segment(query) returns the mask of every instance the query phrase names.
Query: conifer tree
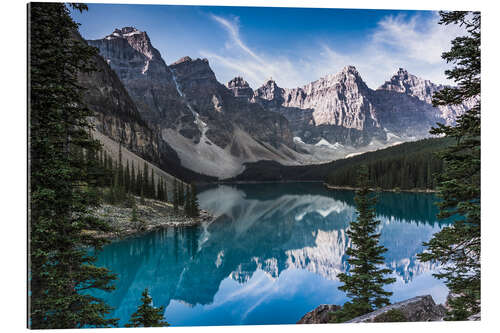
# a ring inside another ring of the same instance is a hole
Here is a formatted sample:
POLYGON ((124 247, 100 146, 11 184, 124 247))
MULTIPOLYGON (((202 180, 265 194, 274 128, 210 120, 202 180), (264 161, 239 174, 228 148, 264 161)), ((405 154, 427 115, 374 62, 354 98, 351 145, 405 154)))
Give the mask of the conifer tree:
POLYGON ((155 187, 155 182, 153 169, 151 169, 151 180, 149 194, 151 198, 156 198, 155 187))
POLYGON ((185 191, 184 184, 181 180, 179 183, 179 188, 178 192, 179 196, 179 204, 180 206, 184 206, 185 200, 185 191))
POLYGON ((199 217, 200 213, 199 209, 199 205, 197 197, 197 192, 195 184, 193 183, 191 186, 191 190, 189 199, 190 205, 190 211, 191 217, 199 217))
POLYGON ((168 191, 167 182, 165 181, 163 181, 163 185, 164 201, 167 202, 168 202, 168 191))
POLYGON ((356 191, 355 202, 358 215, 357 220, 350 223, 347 233, 351 240, 351 247, 347 249, 349 268, 349 274, 342 273, 337 276, 343 284, 338 289, 346 292, 351 301, 345 303, 342 309, 335 313, 336 321, 342 322, 373 311, 390 303, 388 297, 393 293, 384 290, 384 285, 395 282, 394 278, 383 277, 391 273, 391 269, 384 269, 379 267, 384 261, 383 253, 388 250, 379 243, 380 234, 375 233, 381 221, 375 220, 375 208, 376 198, 370 194, 368 179, 368 170, 365 166, 359 170, 359 185, 360 189, 356 191))
POLYGON ((179 188, 178 184, 177 179, 174 179, 173 188, 173 203, 174 211, 176 212, 178 211, 179 201, 179 188))
POLYGON ((138 169, 136 177, 136 183, 135 194, 138 196, 140 196, 142 192, 142 187, 143 187, 142 183, 143 179, 140 168, 139 166, 138 169))
POLYGON ((132 181, 131 178, 129 166, 129 161, 127 160, 126 166, 124 174, 124 184, 125 192, 128 193, 130 192, 130 186, 132 181))
POLYGON ((152 305, 153 301, 148 292, 147 288, 143 291, 141 300, 142 304, 138 307, 137 311, 132 314, 131 318, 129 323, 124 326, 129 327, 164 327, 171 326, 164 319, 163 315, 164 311, 164 305, 157 308, 152 305))
POLYGON ((468 101, 474 102, 474 106, 456 119, 456 126, 439 124, 431 130, 431 134, 444 135, 453 139, 457 142, 439 155, 444 161, 444 171, 438 179, 438 196, 442 199, 438 204, 440 210, 438 218, 454 218, 454 224, 446 227, 434 235, 432 239, 423 245, 428 247, 427 251, 419 255, 421 261, 436 261, 441 263, 443 268, 435 276, 444 280, 451 293, 459 296, 448 301, 451 309, 445 320, 463 320, 472 315, 480 312, 480 285, 481 281, 480 262, 481 249, 480 238, 480 142, 480 95, 481 73, 480 31, 481 17, 479 12, 453 12, 440 12, 441 17, 440 24, 456 24, 465 28, 468 34, 453 39, 450 51, 443 53, 442 57, 449 63, 455 64, 454 68, 445 72, 448 78, 455 81, 458 86, 444 88, 433 95, 433 105, 453 105, 468 101))
POLYGON ((122 157, 121 142, 119 144, 119 151, 117 164, 118 178, 118 186, 121 187, 124 185, 124 174, 122 157))
POLYGON ((145 162, 144 161, 143 174, 142 191, 142 195, 149 196, 149 191, 150 187, 149 182, 149 171, 148 164, 145 162))
POLYGON ((132 165, 130 179, 131 179, 130 184, 130 189, 131 193, 136 194, 136 179, 134 163, 132 160, 132 165))
POLYGON ((163 201, 162 186, 162 180, 160 177, 157 182, 156 189, 156 199, 160 201, 163 201))
POLYGON ((190 200, 191 198, 190 190, 189 185, 186 190, 186 197, 184 201, 184 214, 189 217, 193 216, 192 215, 192 208, 190 200))
MULTIPOLYGON (((87 120, 94 114, 82 104, 82 89, 76 80, 79 73, 92 71, 91 58, 97 54, 97 50, 75 38, 78 26, 71 18, 68 8, 62 3, 30 3, 29 49, 30 109, 30 134, 29 138, 30 172, 29 185, 30 219, 28 256, 29 260, 29 326, 35 329, 48 329, 115 326, 117 320, 106 318, 111 309, 102 299, 90 295, 88 291, 97 290, 110 291, 114 288, 111 284, 115 277, 108 269, 94 265, 96 257, 88 252, 88 248, 100 249, 106 241, 84 231, 110 231, 109 226, 103 221, 89 215, 90 210, 98 205, 98 198, 92 193, 92 184, 96 181, 86 161, 78 161, 77 153, 81 148, 91 153, 99 148, 99 143, 88 135, 92 126, 87 120)), ((72 3, 72 7, 82 11, 87 9, 86 5, 72 3)))

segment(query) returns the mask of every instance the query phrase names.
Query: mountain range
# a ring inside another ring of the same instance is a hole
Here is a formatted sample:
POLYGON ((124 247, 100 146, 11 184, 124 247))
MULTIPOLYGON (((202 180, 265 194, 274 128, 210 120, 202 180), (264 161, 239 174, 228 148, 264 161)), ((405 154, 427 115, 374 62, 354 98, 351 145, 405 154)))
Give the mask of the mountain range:
POLYGON ((244 172, 246 162, 273 161, 285 166, 317 164, 428 136, 429 128, 437 123, 453 124, 458 116, 471 107, 473 102, 454 106, 432 107, 432 94, 445 87, 414 76, 401 68, 387 81, 374 91, 368 87, 354 66, 346 66, 339 73, 327 75, 302 87, 292 89, 279 87, 272 78, 254 91, 242 77, 236 77, 224 85, 218 81, 207 60, 184 57, 168 66, 146 33, 133 27, 124 27, 101 39, 86 41, 90 45, 98 48, 101 59, 96 60, 101 70, 98 74, 83 77, 88 89, 87 100, 97 113, 99 131, 117 141, 125 142, 128 148, 168 172, 184 180, 203 179, 222 179, 234 177, 244 172))

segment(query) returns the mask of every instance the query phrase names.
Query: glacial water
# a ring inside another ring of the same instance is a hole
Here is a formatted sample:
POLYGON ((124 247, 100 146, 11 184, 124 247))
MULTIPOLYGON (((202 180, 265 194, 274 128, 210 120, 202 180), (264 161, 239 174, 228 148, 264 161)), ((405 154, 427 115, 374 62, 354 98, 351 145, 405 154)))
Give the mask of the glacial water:
MULTIPOLYGON (((336 276, 348 268, 345 252, 349 245, 346 229, 356 216, 352 191, 327 191, 318 183, 260 184, 220 185, 201 189, 199 195, 200 206, 219 216, 212 224, 198 227, 166 229, 108 244, 99 255, 98 265, 107 267, 119 275, 113 293, 96 293, 116 309, 110 316, 120 319, 120 326, 124 326, 139 303, 142 291, 148 287, 156 306, 165 305, 165 318, 173 326, 259 324, 284 324, 295 323, 307 312, 321 304, 343 304, 347 299, 344 293, 338 290, 339 282, 336 276)), ((427 241, 446 224, 436 220, 435 196, 431 194, 397 193, 379 193, 376 211, 380 222, 381 242, 388 250, 385 254, 385 265, 392 270, 397 281, 386 289, 395 292, 390 300, 394 302, 416 296, 430 294, 438 304, 444 302, 448 289, 431 275, 438 268, 432 264, 419 262, 415 255, 423 250, 422 242, 427 241)))

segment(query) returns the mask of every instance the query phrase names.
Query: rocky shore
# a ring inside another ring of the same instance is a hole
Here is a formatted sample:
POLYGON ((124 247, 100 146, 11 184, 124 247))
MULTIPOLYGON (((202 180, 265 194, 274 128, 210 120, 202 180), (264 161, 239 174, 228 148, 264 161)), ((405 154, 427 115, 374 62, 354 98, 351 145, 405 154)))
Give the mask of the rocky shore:
MULTIPOLYGON (((429 294, 424 296, 419 296, 386 306, 364 315, 357 317, 346 322, 347 323, 393 322, 397 321, 404 322, 441 321, 443 321, 448 309, 449 311, 448 302, 444 304, 436 304, 429 294)), ((296 324, 318 324, 329 323, 332 318, 334 312, 342 308, 338 305, 322 304, 313 310, 305 314, 296 324)), ((480 313, 467 318, 471 321, 478 321, 481 317, 480 313)), ((453 296, 449 294, 448 299, 453 296)))
POLYGON ((133 217, 134 213, 132 208, 106 204, 103 204, 93 212, 93 215, 109 223, 114 231, 106 233, 95 233, 96 236, 111 239, 119 239, 147 232, 156 229, 168 227, 175 227, 192 226, 211 221, 213 217, 210 213, 204 210, 200 210, 200 216, 196 218, 188 217, 184 215, 183 208, 179 206, 179 212, 175 212, 172 204, 160 201, 149 199, 143 199, 142 201, 137 198, 135 208, 135 220, 133 217))
MULTIPOLYGON (((401 192, 422 193, 437 193, 437 191, 432 189, 390 189, 374 188, 369 189, 376 192, 401 192)), ((332 185, 325 183, 323 183, 324 187, 330 190, 357 190, 360 188, 348 186, 338 186, 332 185)))

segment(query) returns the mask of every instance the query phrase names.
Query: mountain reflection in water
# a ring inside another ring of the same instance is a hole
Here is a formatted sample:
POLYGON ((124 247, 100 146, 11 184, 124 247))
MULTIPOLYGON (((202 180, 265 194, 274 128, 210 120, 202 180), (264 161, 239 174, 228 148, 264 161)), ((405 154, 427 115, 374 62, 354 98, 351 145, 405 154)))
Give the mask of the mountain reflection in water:
MULTIPOLYGON (((111 293, 98 293, 116 309, 111 316, 120 318, 120 327, 125 324, 138 305, 141 292, 148 287, 156 305, 166 306, 166 319, 173 325, 277 324, 294 323, 304 314, 320 304, 327 303, 341 304, 348 299, 337 288, 339 282, 336 276, 348 268, 345 252, 350 243, 345 231, 356 216, 352 191, 327 191, 319 183, 294 183, 290 184, 258 184, 224 185, 202 189, 199 195, 200 206, 219 217, 211 224, 198 227, 165 229, 110 244, 99 255, 98 263, 118 273, 117 289, 111 293)), ((420 263, 415 255, 423 250, 422 242, 426 241, 445 224, 436 221, 435 195, 429 194, 394 193, 378 193, 377 217, 380 221, 381 243, 389 249, 385 254, 385 264, 394 271, 397 281, 386 289, 394 291, 393 301, 430 293, 437 302, 443 302, 447 292, 446 286, 431 276, 436 267, 428 263, 420 263)))

